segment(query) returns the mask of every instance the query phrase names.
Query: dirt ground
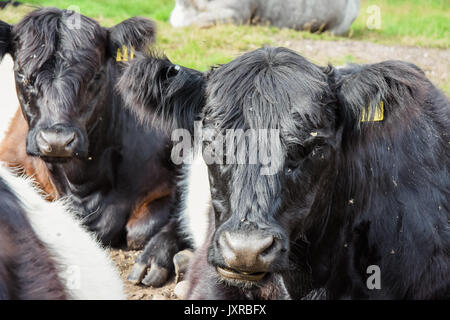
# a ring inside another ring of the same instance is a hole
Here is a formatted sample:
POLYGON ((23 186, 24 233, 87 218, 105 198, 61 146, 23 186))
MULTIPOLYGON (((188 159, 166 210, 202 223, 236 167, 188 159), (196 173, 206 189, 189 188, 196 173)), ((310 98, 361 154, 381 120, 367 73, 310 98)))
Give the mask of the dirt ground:
MULTIPOLYGON (((330 41, 302 40, 300 41, 287 41, 279 42, 279 46, 284 46, 292 49, 298 52, 310 60, 321 65, 325 65, 329 62, 342 64, 346 60, 352 60, 357 63, 374 63, 389 60, 401 60, 410 62, 416 64, 425 72, 427 77, 436 85, 441 88, 446 85, 449 91, 450 60, 450 49, 441 49, 399 46, 387 46, 374 43, 361 42, 357 41, 330 41)), ((450 95, 448 91, 446 95, 450 95)))
MULTIPOLYGON (((319 64, 324 65, 330 61, 334 63, 340 62, 345 57, 350 57, 354 62, 361 63, 373 63, 388 60, 402 60, 411 62, 421 67, 434 84, 442 88, 445 85, 449 86, 450 62, 450 50, 412 47, 392 46, 387 46, 378 44, 352 41, 329 41, 304 40, 300 41, 280 42, 277 45, 288 47, 297 51, 312 61, 319 64)), ((122 277, 126 283, 125 288, 129 298, 133 300, 166 299, 177 299, 173 291, 175 285, 172 278, 167 285, 161 288, 149 288, 142 286, 136 286, 127 282, 126 278, 138 253, 137 251, 112 250, 111 255, 117 266, 122 277)))

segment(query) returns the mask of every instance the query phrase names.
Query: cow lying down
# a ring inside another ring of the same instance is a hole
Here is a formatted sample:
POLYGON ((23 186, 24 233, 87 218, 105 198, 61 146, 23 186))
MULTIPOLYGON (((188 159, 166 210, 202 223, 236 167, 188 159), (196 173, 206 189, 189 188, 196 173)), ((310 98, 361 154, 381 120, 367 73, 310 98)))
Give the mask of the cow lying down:
POLYGON ((286 0, 282 1, 276 0, 176 0, 176 5, 171 14, 170 23, 176 27, 195 25, 206 27, 220 23, 250 24, 271 25, 281 28, 290 28, 315 32, 328 31, 337 35, 342 35, 346 33, 359 14, 359 0, 286 0))
POLYGON ((392 61, 363 65, 351 65, 341 68, 319 67, 287 48, 263 48, 246 54, 205 74, 174 65, 166 59, 151 57, 138 58, 130 64, 119 82, 119 88, 127 104, 145 122, 157 116, 175 136, 172 160, 177 160, 182 146, 201 145, 196 157, 189 157, 189 148, 184 149, 185 170, 179 215, 184 231, 191 236, 193 246, 199 248, 187 276, 189 298, 284 298, 280 290, 266 289, 277 284, 280 276, 290 298, 303 298, 312 289, 325 288, 327 299, 433 299, 450 297, 450 105, 448 99, 429 81, 418 67, 402 61, 392 61))
POLYGON ((16 176, 4 167, 0 165, 0 300, 7 299, 124 299, 123 285, 108 255, 91 234, 86 231, 70 212, 70 206, 62 200, 50 203, 43 199, 35 187, 32 180, 16 176))
MULTIPOLYGON (((34 10, 14 26, 0 20, 0 60, 5 54, 12 57, 14 67, 0 77, 15 80, 16 92, 20 105, 0 146, 0 159, 13 168, 21 168, 25 174, 33 177, 51 200, 69 196, 82 223, 99 238, 102 244, 120 247, 126 244, 128 248, 141 249, 161 231, 170 228, 171 195, 173 191, 173 167, 170 161, 170 139, 160 131, 141 127, 131 113, 122 106, 123 102, 114 89, 117 80, 122 71, 122 62, 132 59, 139 51, 146 50, 155 38, 155 25, 150 19, 135 17, 123 21, 110 28, 101 27, 95 20, 70 10, 61 10, 54 7, 34 10), (145 143, 149 148, 142 148, 145 143)), ((179 249, 176 243, 160 243, 151 248, 154 259, 143 261, 142 276, 151 265, 148 278, 138 277, 132 280, 136 283, 143 281, 146 285, 161 286, 172 273, 172 257, 179 249)))

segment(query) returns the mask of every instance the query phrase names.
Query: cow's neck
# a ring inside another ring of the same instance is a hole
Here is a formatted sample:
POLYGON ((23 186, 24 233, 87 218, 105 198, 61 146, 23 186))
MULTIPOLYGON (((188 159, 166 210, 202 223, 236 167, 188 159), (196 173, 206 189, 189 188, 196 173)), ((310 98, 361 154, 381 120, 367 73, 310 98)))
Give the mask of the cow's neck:
POLYGON ((341 183, 346 180, 349 173, 343 171, 336 159, 333 166, 329 168, 326 174, 319 180, 315 199, 311 207, 311 210, 303 225, 303 230, 301 234, 305 236, 309 247, 307 248, 308 263, 314 271, 313 277, 316 285, 323 286, 327 281, 333 268, 330 264, 334 256, 340 252, 339 248, 345 246, 345 237, 343 229, 334 227, 337 225, 348 225, 353 218, 353 213, 348 211, 348 206, 355 202, 345 191, 346 186, 341 183))

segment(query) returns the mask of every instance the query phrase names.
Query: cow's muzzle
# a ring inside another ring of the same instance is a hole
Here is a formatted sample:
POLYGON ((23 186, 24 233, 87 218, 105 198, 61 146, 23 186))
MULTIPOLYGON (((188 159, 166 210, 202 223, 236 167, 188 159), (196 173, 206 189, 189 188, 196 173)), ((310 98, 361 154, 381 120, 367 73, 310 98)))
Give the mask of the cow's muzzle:
POLYGON ((279 259, 284 250, 281 242, 272 235, 262 234, 256 231, 250 232, 231 232, 225 231, 219 237, 218 245, 217 249, 222 258, 225 266, 216 266, 218 274, 225 279, 246 281, 249 282, 256 282, 262 280, 271 269, 274 262, 279 259))
POLYGON ((39 152, 39 155, 45 159, 51 159, 57 161, 58 159, 62 161, 77 157, 82 157, 84 153, 85 153, 81 135, 75 128, 60 126, 55 126, 48 129, 41 129, 36 134, 36 145, 39 152))

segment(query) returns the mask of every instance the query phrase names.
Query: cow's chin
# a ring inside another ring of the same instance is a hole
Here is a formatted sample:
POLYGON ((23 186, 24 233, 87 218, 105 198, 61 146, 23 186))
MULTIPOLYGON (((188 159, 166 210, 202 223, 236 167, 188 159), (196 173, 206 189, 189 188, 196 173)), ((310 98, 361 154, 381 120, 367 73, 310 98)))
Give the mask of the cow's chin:
POLYGON ((43 156, 39 156, 44 162, 54 164, 62 164, 67 163, 75 159, 74 157, 55 157, 43 156))
POLYGON ((222 267, 217 266, 216 270, 222 281, 229 285, 241 288, 249 289, 259 287, 264 283, 270 280, 272 274, 265 272, 257 272, 253 273, 245 272, 241 272, 234 270, 222 267))

